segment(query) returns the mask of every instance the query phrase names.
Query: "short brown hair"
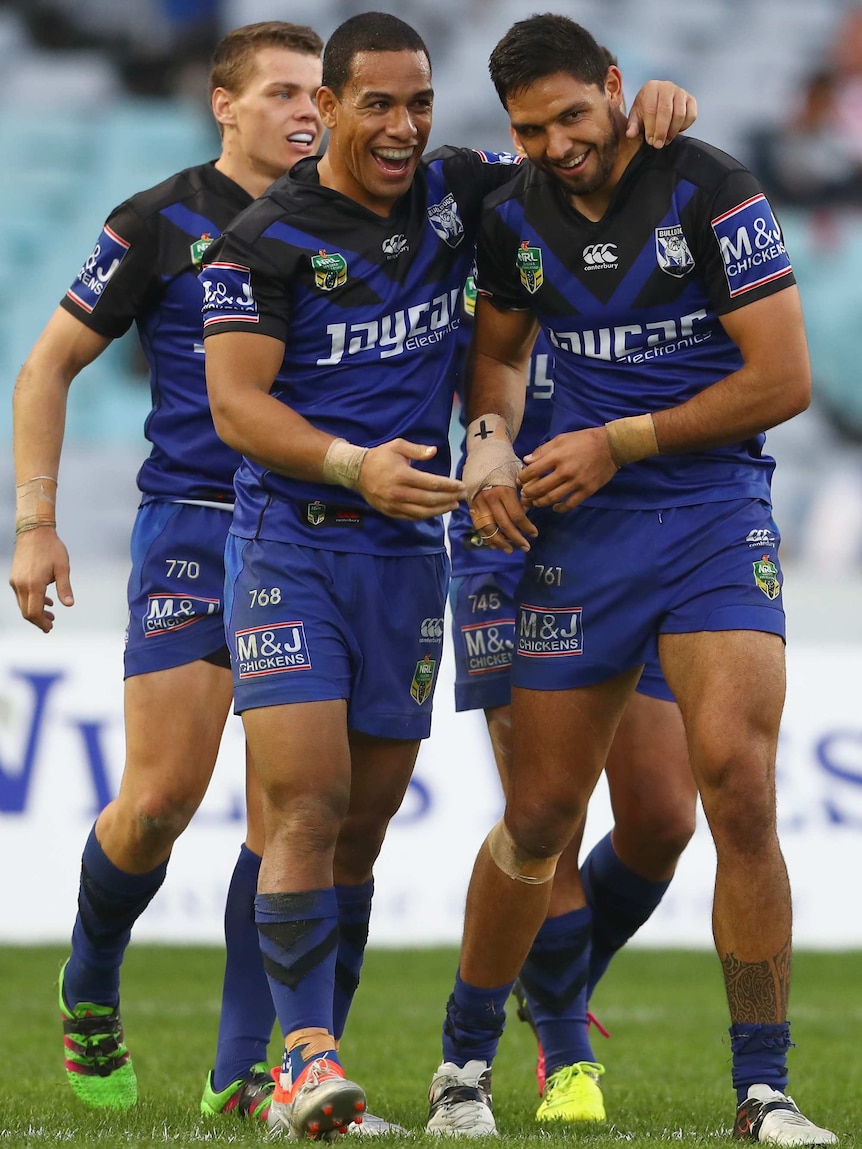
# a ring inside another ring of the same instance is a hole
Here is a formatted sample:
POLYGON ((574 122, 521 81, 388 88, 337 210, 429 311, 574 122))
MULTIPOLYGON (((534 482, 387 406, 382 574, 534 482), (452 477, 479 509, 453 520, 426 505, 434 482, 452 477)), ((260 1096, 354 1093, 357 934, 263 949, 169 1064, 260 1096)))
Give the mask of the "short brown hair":
POLYGON ((224 36, 215 49, 212 57, 209 83, 210 95, 219 87, 235 93, 240 93, 248 83, 254 64, 254 58, 257 52, 267 47, 284 48, 305 55, 320 57, 324 46, 321 37, 310 27, 279 21, 264 21, 243 26, 233 30, 224 36))

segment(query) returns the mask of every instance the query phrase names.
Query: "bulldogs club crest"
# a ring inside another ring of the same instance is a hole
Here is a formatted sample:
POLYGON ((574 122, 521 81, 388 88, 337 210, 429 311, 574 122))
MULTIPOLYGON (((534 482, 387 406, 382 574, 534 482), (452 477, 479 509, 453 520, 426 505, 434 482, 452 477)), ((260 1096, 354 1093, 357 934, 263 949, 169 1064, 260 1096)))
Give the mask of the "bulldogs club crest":
POLYGON ((346 260, 340 253, 329 254, 324 250, 320 250, 319 254, 311 257, 311 264, 315 274, 315 284, 321 291, 332 291, 346 283, 348 267, 346 260))
POLYGON ((753 563, 754 580, 757 586, 766 596, 770 601, 778 597, 781 588, 778 576, 778 569, 774 561, 767 555, 763 555, 761 559, 753 563))
POLYGON ((463 239, 464 231, 457 204, 451 192, 441 202, 429 206, 427 211, 428 219, 435 233, 451 247, 457 247, 463 239))
POLYGON ((542 253, 540 248, 529 246, 528 241, 523 241, 519 247, 516 259, 520 282, 529 293, 535 294, 543 284, 543 278, 542 253))
POLYGON ((681 278, 688 274, 696 265, 681 225, 655 228, 656 257, 658 265, 663 272, 675 278, 681 278))

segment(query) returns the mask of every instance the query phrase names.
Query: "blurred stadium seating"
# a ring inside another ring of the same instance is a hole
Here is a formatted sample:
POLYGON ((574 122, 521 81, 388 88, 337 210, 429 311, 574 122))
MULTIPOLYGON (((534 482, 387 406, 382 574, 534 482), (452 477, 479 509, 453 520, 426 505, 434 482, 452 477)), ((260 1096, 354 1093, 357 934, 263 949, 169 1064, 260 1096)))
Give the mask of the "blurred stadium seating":
MULTIPOLYGON (((0 113, 0 380, 0 481, 7 492, 12 488, 10 392, 22 360, 94 242, 106 213, 128 194, 155 183, 173 171, 215 155, 219 146, 202 90, 191 100, 132 99, 124 95, 109 53, 47 51, 28 44, 24 22, 15 18, 14 4, 0 11, 0 59, 6 75, 0 113)), ((697 94, 701 111, 696 133, 744 158, 751 134, 785 118, 799 80, 823 59, 848 4, 842 0, 650 0, 580 0, 560 7, 584 23, 618 53, 630 96, 650 76, 671 76, 697 94)), ((786 213, 783 218, 805 305, 814 366, 816 401, 812 413, 769 436, 781 464, 776 510, 784 521, 787 558, 817 563, 836 497, 844 500, 839 552, 855 571, 862 556, 862 393, 856 347, 862 310, 862 287, 857 271, 862 253, 862 213, 786 213)), ((149 403, 146 380, 133 334, 115 344, 71 389, 63 479, 86 499, 94 484, 75 465, 98 449, 103 523, 87 531, 88 544, 125 554, 125 535, 134 502, 134 472, 145 451, 141 427, 149 403)), ((511 23, 535 10, 524 0, 437 0, 433 8, 417 0, 402 0, 387 7, 414 23, 426 36, 434 58, 437 98, 432 145, 446 142, 508 148, 506 120, 486 76, 488 50, 511 23)), ((325 36, 346 16, 367 7, 351 0, 295 0, 287 16, 311 23, 325 36)), ((219 32, 239 23, 286 16, 283 0, 222 0, 219 32)), ((11 504, 0 499, 0 556, 11 554, 11 504)), ((116 0, 114 13, 132 0, 116 0)))

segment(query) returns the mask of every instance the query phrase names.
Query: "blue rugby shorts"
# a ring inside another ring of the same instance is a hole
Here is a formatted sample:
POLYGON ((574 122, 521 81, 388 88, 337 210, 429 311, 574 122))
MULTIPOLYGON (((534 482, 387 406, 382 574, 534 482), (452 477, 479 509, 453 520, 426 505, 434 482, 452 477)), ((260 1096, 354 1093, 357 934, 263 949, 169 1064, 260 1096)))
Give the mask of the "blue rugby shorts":
POLYGON ((224 545, 231 519, 231 509, 154 500, 139 507, 131 538, 132 569, 128 584, 129 617, 124 658, 125 677, 178 667, 202 658, 228 665, 223 613, 224 573, 224 545))
POLYGON ((781 591, 783 578, 778 557, 780 535, 767 502, 747 499, 657 510, 623 510, 579 507, 567 513, 544 512, 534 518, 539 529, 519 588, 512 684, 533 689, 565 689, 599 683, 654 658, 659 634, 751 629, 785 636, 785 619, 781 591))
POLYGON ((430 735, 432 702, 441 659, 449 561, 445 553, 402 557, 331 551, 288 543, 244 539, 230 534, 226 550, 226 620, 233 669, 236 712, 275 705, 344 698, 348 701, 348 726, 372 736, 414 740, 430 735))

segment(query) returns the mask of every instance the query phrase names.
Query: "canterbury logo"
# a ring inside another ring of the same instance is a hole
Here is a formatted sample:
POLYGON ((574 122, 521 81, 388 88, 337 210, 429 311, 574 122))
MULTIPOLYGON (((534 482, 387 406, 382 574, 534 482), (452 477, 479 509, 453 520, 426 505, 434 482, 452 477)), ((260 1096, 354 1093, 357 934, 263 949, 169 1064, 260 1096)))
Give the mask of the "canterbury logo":
POLYGON ((438 639, 442 638, 443 634, 444 622, 443 618, 425 618, 421 624, 421 634, 422 638, 438 639))
POLYGON ((601 267, 614 265, 618 262, 617 245, 609 243, 589 245, 583 249, 583 256, 586 266, 601 267))

